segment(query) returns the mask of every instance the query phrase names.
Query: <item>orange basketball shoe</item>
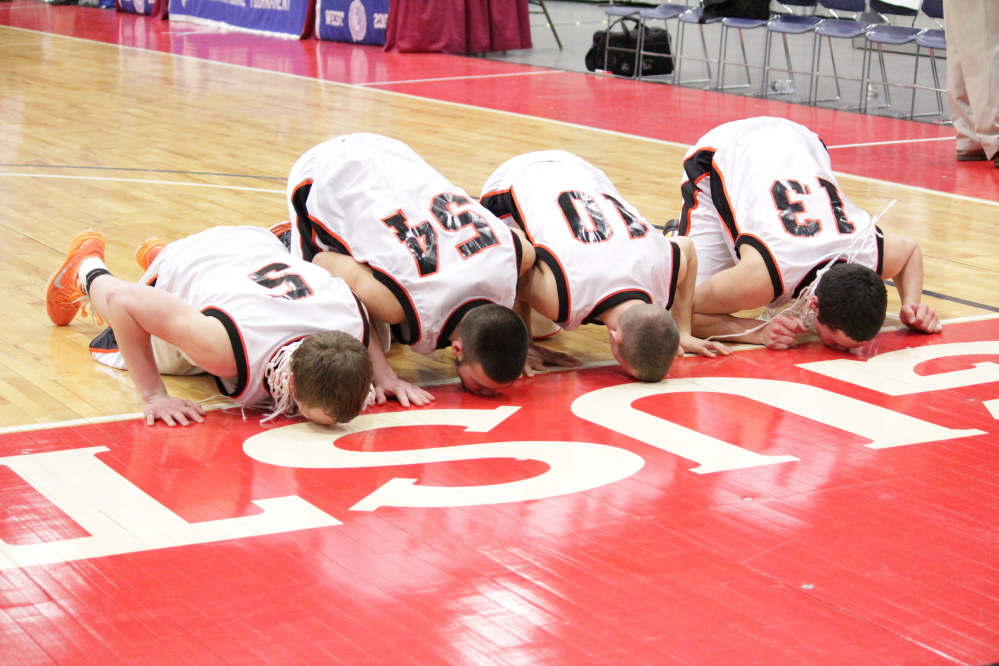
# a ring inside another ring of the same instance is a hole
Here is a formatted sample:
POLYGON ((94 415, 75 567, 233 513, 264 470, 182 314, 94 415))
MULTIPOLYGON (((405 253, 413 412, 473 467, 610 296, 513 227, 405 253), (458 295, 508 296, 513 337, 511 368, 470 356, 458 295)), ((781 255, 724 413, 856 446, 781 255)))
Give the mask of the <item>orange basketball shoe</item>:
POLYGON ((135 252, 135 259, 138 264, 144 271, 148 269, 151 264, 165 246, 165 243, 156 237, 151 237, 142 242, 135 252))
POLYGON ((105 243, 100 233, 88 229, 74 237, 64 263, 48 280, 45 297, 47 312, 52 322, 60 326, 68 325, 79 311, 85 296, 78 274, 81 263, 87 258, 94 257, 104 261, 105 243))

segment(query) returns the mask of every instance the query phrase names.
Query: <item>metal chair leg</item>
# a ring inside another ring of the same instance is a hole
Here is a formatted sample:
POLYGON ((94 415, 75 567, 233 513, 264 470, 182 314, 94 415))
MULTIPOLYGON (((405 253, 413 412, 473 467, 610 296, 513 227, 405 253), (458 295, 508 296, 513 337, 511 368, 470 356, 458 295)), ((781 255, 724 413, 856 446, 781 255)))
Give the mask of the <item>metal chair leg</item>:
POLYGON ((538 4, 545 16, 556 40, 559 49, 562 50, 563 46, 554 24, 554 22, 551 18, 546 6, 544 0, 529 0, 533 4, 538 4))
POLYGON ((862 68, 863 73, 861 85, 859 105, 859 111, 862 113, 867 113, 869 71, 871 58, 870 54, 871 52, 870 48, 865 48, 863 53, 862 68))

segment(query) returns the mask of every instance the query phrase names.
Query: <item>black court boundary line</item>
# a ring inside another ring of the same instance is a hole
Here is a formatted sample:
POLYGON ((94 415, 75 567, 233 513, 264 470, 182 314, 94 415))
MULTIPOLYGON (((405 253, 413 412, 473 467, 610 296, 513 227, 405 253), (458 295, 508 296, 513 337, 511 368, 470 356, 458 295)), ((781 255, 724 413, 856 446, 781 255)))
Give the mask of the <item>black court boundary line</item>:
MULTIPOLYGON (((939 293, 926 290, 922 290, 922 294, 952 302, 982 309, 990 312, 999 313, 999 307, 987 305, 939 293)), ((999 666, 999 664, 993 664, 992 666, 999 666)))
POLYGON ((178 170, 150 169, 117 167, 83 166, 63 165, 28 164, 6 164, 0 163, 0 167, 31 168, 64 169, 79 169, 109 171, 144 172, 149 173, 161 173, 191 175, 200 175, 255 179, 287 181, 287 177, 280 177, 260 176, 241 174, 218 173, 210 172, 197 172, 178 170))
MULTIPOLYGON (((923 295, 929 296, 956 303, 973 307, 995 313, 999 313, 999 307, 983 304, 968 300, 955 297, 940 293, 923 289, 922 292, 923 295)), ((886 284, 895 286, 893 281, 887 279, 886 284)), ((997 664, 989 666, 999 666, 999 662, 997 664)))

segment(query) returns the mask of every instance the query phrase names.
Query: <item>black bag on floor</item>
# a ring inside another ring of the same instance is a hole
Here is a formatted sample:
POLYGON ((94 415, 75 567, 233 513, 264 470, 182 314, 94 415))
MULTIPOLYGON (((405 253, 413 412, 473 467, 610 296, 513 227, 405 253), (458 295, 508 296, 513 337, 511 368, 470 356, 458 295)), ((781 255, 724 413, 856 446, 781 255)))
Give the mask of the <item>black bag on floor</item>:
MULTIPOLYGON (((612 33, 610 39, 611 50, 607 59, 607 69, 613 73, 622 76, 634 77, 635 54, 638 38, 637 19, 633 28, 629 28, 626 23, 629 19, 624 19, 620 24, 624 31, 612 33), (615 48, 629 49, 633 52, 614 50, 615 48)), ((654 27, 646 27, 644 39, 644 52, 666 55, 671 54, 670 36, 666 29, 654 27)), ((596 31, 593 36, 593 43, 585 57, 585 65, 589 71, 604 70, 606 42, 606 31, 596 31)), ((673 72, 674 66, 673 58, 646 56, 642 60, 642 76, 669 74, 673 72)))

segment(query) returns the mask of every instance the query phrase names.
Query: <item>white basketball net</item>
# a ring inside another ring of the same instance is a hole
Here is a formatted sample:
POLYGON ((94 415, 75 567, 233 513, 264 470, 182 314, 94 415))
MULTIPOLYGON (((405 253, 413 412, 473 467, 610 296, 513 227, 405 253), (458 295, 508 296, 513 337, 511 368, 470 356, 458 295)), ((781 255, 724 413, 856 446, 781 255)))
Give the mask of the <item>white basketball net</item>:
POLYGON ((268 422, 280 416, 295 416, 299 410, 291 390, 291 362, 294 351, 301 345, 302 339, 284 346, 275 353, 267 364, 264 374, 266 383, 270 390, 274 405, 273 409, 261 420, 261 424, 268 422))
POLYGON ((803 288, 795 300, 786 308, 767 309, 757 318, 763 322, 758 326, 743 332, 710 336, 706 340, 715 340, 740 336, 755 332, 763 328, 779 315, 786 314, 805 321, 806 326, 811 327, 814 313, 809 307, 809 303, 821 280, 828 270, 842 258, 848 263, 853 262, 869 235, 878 233, 876 225, 879 219, 897 202, 893 198, 881 212, 873 218, 868 233, 854 235, 848 248, 828 258, 825 266, 817 272, 815 277, 810 284, 803 288))

